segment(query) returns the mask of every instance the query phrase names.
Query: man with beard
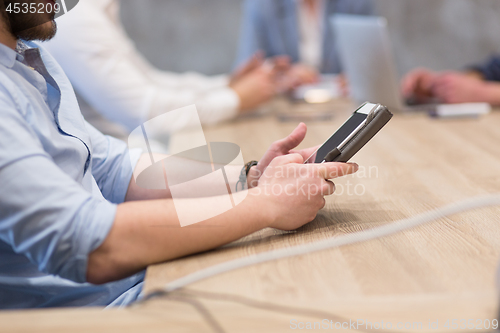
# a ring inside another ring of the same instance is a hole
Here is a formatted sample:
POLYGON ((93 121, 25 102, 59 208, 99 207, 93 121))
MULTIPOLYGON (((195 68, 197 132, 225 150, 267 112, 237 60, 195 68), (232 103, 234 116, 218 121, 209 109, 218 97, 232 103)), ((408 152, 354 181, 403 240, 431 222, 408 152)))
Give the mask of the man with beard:
MULTIPOLYGON (((139 173, 150 157, 141 155, 141 151, 128 151, 123 142, 103 135, 83 120, 71 84, 55 60, 33 40, 47 40, 55 35, 54 12, 16 13, 11 9, 17 4, 55 4, 52 0, 25 1, 19 2, 0 0, 0 304, 0 308, 125 305, 135 301, 141 289, 145 268, 149 265, 218 247, 263 228, 272 227, 287 230, 295 229, 312 220, 325 203, 324 195, 333 193, 334 185, 328 179, 356 171, 356 165, 337 163, 307 165, 302 162, 313 150, 292 151, 304 138, 306 129, 303 123, 288 137, 273 144, 258 164, 247 168, 249 191, 232 194, 247 196, 238 206, 222 214, 199 223, 193 228, 180 226, 169 189, 152 191, 139 188, 132 177, 133 171, 139 173), (287 190, 274 195, 276 186, 287 190)), ((217 198, 191 198, 183 202, 194 209, 216 202, 217 198)), ((239 175, 240 170, 228 170, 228 175, 239 175)), ((198 183, 200 188, 214 185, 198 183)))

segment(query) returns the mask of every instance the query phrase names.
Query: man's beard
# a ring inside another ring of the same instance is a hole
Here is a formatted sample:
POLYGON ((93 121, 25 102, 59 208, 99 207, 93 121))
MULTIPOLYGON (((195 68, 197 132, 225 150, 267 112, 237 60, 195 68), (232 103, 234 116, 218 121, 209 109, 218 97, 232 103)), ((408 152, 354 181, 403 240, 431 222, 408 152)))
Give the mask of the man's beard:
MULTIPOLYGON (((4 6, 2 9, 2 17, 7 19, 6 25, 8 30, 16 39, 31 40, 38 40, 45 41, 54 37, 56 33, 57 29, 55 21, 53 21, 55 13, 27 13, 25 14, 21 13, 15 14, 12 10, 10 13, 5 10, 9 5, 13 6, 16 3, 32 3, 32 1, 26 0, 21 1, 19 0, 4 0, 4 6)), ((38 1, 35 3, 44 3, 38 1)))
POLYGON ((57 26, 54 20, 49 22, 42 25, 34 26, 35 27, 17 31, 13 31, 13 35, 18 39, 22 39, 27 41, 34 40, 46 41, 52 39, 55 35, 57 30, 57 26))

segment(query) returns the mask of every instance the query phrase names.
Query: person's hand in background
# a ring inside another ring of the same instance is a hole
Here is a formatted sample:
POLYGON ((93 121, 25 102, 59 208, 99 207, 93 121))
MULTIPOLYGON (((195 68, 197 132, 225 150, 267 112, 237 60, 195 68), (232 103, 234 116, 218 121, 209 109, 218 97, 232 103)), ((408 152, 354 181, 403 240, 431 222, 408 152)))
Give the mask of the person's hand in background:
POLYGON ((240 112, 245 112, 253 110, 257 107, 266 102, 276 95, 276 85, 275 81, 276 73, 272 70, 267 69, 265 66, 260 66, 259 68, 255 69, 230 85, 230 86, 237 94, 240 100, 240 112))
POLYGON ((268 101, 277 94, 280 90, 278 81, 281 73, 288 71, 290 64, 289 56, 279 56, 265 60, 261 52, 258 52, 245 64, 235 71, 228 86, 236 92, 240 99, 240 112, 249 111, 268 101))
POLYGON ((447 103, 461 103, 484 102, 496 105, 500 104, 500 84, 492 82, 484 81, 478 73, 474 72, 466 72, 462 73, 456 72, 446 72, 436 77, 433 88, 433 92, 435 96, 440 102, 447 103))
POLYGON ((230 76, 229 86, 233 85, 238 81, 243 78, 248 74, 255 70, 263 65, 265 60, 263 52, 258 51, 245 63, 244 63, 235 70, 233 72, 230 76))
POLYGON ((438 74, 424 68, 418 68, 408 73, 403 79, 401 85, 401 90, 403 95, 405 99, 412 100, 419 103, 424 103, 428 102, 434 98, 433 85, 434 87, 435 80, 438 76, 438 74))
POLYGON ((303 64, 298 63, 291 66, 291 67, 287 72, 283 74, 283 80, 287 89, 287 90, 294 89, 302 85, 309 84, 313 84, 318 82, 320 76, 317 70, 313 68, 303 64))

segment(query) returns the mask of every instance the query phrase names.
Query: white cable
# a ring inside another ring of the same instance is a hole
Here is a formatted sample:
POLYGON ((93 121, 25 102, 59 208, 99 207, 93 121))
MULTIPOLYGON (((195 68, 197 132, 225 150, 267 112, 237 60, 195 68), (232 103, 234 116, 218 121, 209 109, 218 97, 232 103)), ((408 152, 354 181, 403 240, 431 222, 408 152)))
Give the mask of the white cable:
POLYGON ((419 215, 374 228, 355 233, 344 235, 315 242, 308 244, 261 253, 254 255, 229 261, 206 268, 173 281, 167 284, 163 290, 167 292, 171 292, 191 284, 223 273, 257 264, 284 258, 301 255, 342 246, 380 238, 390 235, 448 216, 476 209, 500 205, 500 194, 483 197, 478 197, 451 204, 442 208, 426 212, 419 215))

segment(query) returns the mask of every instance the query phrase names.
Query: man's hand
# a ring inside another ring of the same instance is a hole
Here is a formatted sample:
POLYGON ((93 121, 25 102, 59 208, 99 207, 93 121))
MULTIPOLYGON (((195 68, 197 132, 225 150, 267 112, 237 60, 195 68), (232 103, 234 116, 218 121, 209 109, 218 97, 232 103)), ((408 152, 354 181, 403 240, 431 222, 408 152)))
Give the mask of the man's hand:
POLYGON ((263 65, 265 60, 262 51, 258 51, 245 63, 238 67, 231 75, 230 79, 229 86, 231 86, 241 79, 245 77, 245 76, 263 65))
POLYGON ((441 101, 445 103, 457 103, 480 102, 484 102, 494 104, 500 104, 500 85, 496 83, 484 81, 480 77, 465 73, 447 72, 436 78, 433 90, 436 97, 441 101))
POLYGON ((301 154, 288 154, 290 155, 276 157, 267 168, 259 182, 259 186, 250 192, 262 198, 260 209, 264 209, 267 215, 272 217, 270 227, 285 230, 294 230, 311 221, 316 217, 318 211, 325 206, 324 196, 333 194, 335 190, 335 184, 328 180, 356 172, 358 168, 357 164, 335 163, 311 164, 303 164, 304 160, 301 154))
POLYGON ((229 85, 237 94, 240 99, 240 111, 247 111, 252 110, 271 99, 280 91, 278 79, 284 72, 288 71, 290 64, 290 60, 288 56, 279 56, 265 60, 262 52, 257 52, 249 61, 233 73, 229 85))
MULTIPOLYGON (((127 202, 118 206, 113 227, 103 243, 88 256, 87 281, 96 284, 118 280, 140 271, 149 265, 181 257, 221 246, 261 229, 271 227, 286 230, 293 230, 313 220, 318 212, 325 204, 324 196, 332 194, 335 189, 334 184, 328 180, 352 173, 357 171, 357 165, 340 163, 304 164, 304 160, 310 156, 317 148, 313 148, 297 151, 293 150, 304 139, 307 128, 302 123, 286 138, 275 142, 263 157, 258 167, 264 173, 256 179, 257 187, 250 189, 247 196, 234 208, 198 223, 196 227, 181 227, 173 200, 156 200, 127 202)), ((189 198, 182 199, 184 205, 199 209, 203 207, 211 207, 220 201, 215 198, 189 198)), ((233 194, 237 196, 246 194, 242 192, 233 194)))
MULTIPOLYGON (((300 154, 291 154, 275 158, 266 170, 257 188, 251 189, 245 199, 234 208, 199 223, 195 226, 181 227, 173 200, 136 201, 118 205, 113 227, 102 244, 89 255, 87 269, 87 281, 96 284, 105 283, 122 279, 144 269, 149 265, 212 249, 226 244, 264 228, 271 227, 286 230, 293 230, 313 220, 318 212, 325 204, 324 196, 334 193, 334 184, 326 180, 357 171, 357 165, 339 163, 303 164, 304 160, 300 154)), ((198 209, 216 204, 220 201, 213 198, 188 198, 183 200, 183 205, 198 209)))
POLYGON ((433 88, 435 81, 439 74, 428 70, 424 68, 418 68, 408 73, 403 79, 401 84, 401 88, 403 96, 408 99, 415 99, 417 102, 424 103, 428 101, 434 97, 433 88))
MULTIPOLYGON (((302 156, 303 160, 306 160, 320 147, 318 146, 301 150, 294 150, 305 138, 307 131, 307 127, 304 123, 300 123, 292 132, 292 133, 285 138, 274 142, 266 152, 259 162, 259 164, 251 169, 248 175, 248 187, 252 188, 257 186, 260 178, 266 169, 275 158, 280 156, 297 153, 302 156)), ((314 155, 310 160, 314 161, 315 157, 314 155)))
POLYGON ((283 84, 282 90, 290 90, 306 84, 313 84, 319 82, 319 74, 317 70, 306 65, 302 64, 294 64, 288 71, 283 74, 282 80, 283 84))
POLYGON ((274 70, 270 70, 263 65, 248 73, 241 78, 230 85, 230 86, 236 93, 239 97, 240 101, 240 111, 244 112, 251 110, 268 101, 275 96, 277 91, 276 89, 275 78, 276 74, 274 70))

